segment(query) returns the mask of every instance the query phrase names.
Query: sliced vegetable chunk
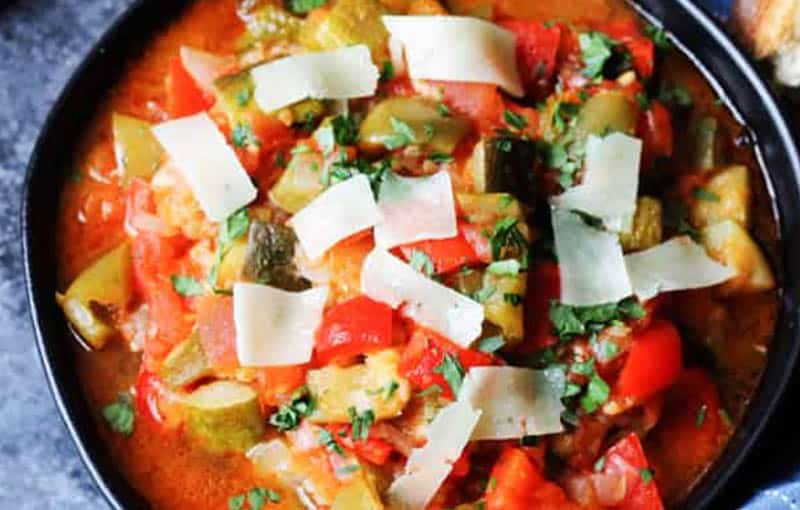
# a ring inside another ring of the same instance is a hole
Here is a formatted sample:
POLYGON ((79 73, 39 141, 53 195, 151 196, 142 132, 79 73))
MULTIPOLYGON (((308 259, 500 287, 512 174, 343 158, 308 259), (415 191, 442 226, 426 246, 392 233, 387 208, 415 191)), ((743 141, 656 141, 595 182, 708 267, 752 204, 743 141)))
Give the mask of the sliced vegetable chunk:
POLYGON ((324 365, 336 359, 346 359, 389 347, 392 343, 392 310, 389 306, 375 301, 365 296, 360 296, 341 303, 327 311, 316 334, 315 350, 317 360, 324 365))
POLYGON ((131 179, 137 177, 150 178, 156 170, 160 162, 163 150, 151 132, 149 123, 126 115, 116 113, 112 114, 112 129, 117 167, 120 173, 123 185, 129 184, 131 179))

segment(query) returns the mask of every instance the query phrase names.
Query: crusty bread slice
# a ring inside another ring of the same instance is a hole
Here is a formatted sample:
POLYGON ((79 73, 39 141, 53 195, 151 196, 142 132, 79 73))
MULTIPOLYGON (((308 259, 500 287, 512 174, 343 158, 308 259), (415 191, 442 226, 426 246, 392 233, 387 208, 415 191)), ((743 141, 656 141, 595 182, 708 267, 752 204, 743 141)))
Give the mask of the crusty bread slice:
POLYGON ((736 0, 733 11, 732 22, 742 41, 758 59, 771 58, 774 63, 776 80, 785 85, 792 86, 800 86, 800 0, 736 0))

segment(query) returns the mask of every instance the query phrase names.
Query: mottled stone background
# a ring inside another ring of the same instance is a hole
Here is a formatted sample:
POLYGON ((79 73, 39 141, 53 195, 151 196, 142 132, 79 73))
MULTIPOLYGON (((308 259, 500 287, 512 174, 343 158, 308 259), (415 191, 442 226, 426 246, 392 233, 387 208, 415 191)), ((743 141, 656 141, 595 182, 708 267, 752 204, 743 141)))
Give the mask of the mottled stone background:
MULTIPOLYGON (((0 0, 0 510, 77 510, 100 509, 106 506, 82 465, 58 415, 45 382, 34 344, 24 297, 18 217, 24 169, 42 122, 65 82, 103 30, 132 0, 0 0)), ((800 392, 795 390, 746 465, 714 508, 727 510, 740 507, 755 494, 747 509, 798 509, 800 442, 796 438, 796 420, 792 403, 800 392)), ((727 0, 705 0, 719 14, 724 16, 727 0)))

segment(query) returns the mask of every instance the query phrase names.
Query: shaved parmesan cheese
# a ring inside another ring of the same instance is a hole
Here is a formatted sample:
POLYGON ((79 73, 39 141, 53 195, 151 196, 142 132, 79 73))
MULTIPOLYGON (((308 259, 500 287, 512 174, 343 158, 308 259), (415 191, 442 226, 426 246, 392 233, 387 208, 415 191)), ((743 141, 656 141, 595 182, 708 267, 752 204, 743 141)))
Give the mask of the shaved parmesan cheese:
POLYGON ((372 61, 369 49, 366 45, 361 44, 330 51, 295 55, 272 61, 253 68, 250 73, 255 83, 254 98, 261 109, 266 112, 272 112, 308 98, 321 99, 346 99, 373 96, 377 87, 379 72, 372 61))
POLYGON ((557 208, 552 210, 552 220, 556 253, 558 258, 561 277, 561 303, 574 306, 588 306, 616 302, 632 294, 631 286, 625 265, 623 254, 617 235, 588 226, 576 213, 557 208))
MULTIPOLYGON (((516 65, 515 35, 490 22, 471 17, 453 16, 383 16, 383 22, 393 38, 403 43, 409 74, 412 79, 425 79, 447 81, 488 83, 497 85, 518 98, 524 95, 516 65)), ((393 55, 398 52, 394 48, 393 55)))
POLYGON ((388 491, 388 496, 393 508, 400 510, 422 510, 427 506, 452 469, 452 465, 460 456, 466 446, 482 413, 474 409, 469 404, 462 402, 454 402, 441 410, 427 428, 427 441, 425 446, 413 450, 408 458, 404 473, 393 482, 388 491))
POLYGON ((210 220, 221 221, 256 198, 257 190, 231 147, 227 144, 224 136, 217 126, 205 112, 166 122, 152 128, 153 133, 185 178, 202 210, 210 220))
POLYGON ((306 256, 312 261, 318 260, 325 252, 339 241, 362 230, 372 227, 380 221, 381 216, 373 195, 368 178, 364 175, 360 174, 335 185, 329 188, 291 218, 289 224, 294 230, 306 256))
POLYGON ((290 292, 261 284, 236 282, 233 289, 234 325, 235 323, 237 356, 241 366, 277 366, 301 364, 310 361, 314 343, 314 334, 321 320, 328 293, 328 287, 318 287, 300 292, 290 292))
POLYGON ((557 390, 549 381, 544 371, 507 366, 472 367, 464 380, 457 400, 466 402, 483 413, 472 435, 472 440, 496 440, 517 438, 529 435, 541 435, 562 432, 563 428, 560 418, 564 408, 557 390))
POLYGON ((733 277, 735 273, 732 269, 721 264, 709 257, 704 248, 691 240, 688 236, 680 236, 646 250, 625 256, 625 262, 635 295, 643 300, 649 299, 661 292, 707 287, 721 283, 733 277))
POLYGON ((422 240, 451 238, 457 235, 456 214, 451 181, 448 171, 440 171, 432 176, 412 178, 402 177, 392 173, 381 183, 378 205, 384 220, 375 227, 375 239, 376 245, 387 248, 422 240))
POLYGON ((218 78, 229 68, 235 63, 235 59, 231 57, 227 57, 219 56, 186 46, 180 47, 180 59, 185 69, 203 91, 210 94, 214 94, 214 81, 218 78))
POLYGON ((447 337, 458 345, 466 348, 480 335, 484 316, 483 306, 451 289, 428 278, 407 264, 380 248, 376 248, 367 257, 362 265, 361 282, 362 292, 373 299, 386 303, 394 308, 404 305, 402 312, 405 316, 447 337))
POLYGON ((568 190, 561 195, 553 199, 553 204, 561 208, 581 211, 601 219, 607 229, 617 232, 628 232, 632 227, 638 190, 639 166, 642 148, 642 141, 618 132, 605 137, 589 136, 586 145, 586 168, 582 183, 568 190))

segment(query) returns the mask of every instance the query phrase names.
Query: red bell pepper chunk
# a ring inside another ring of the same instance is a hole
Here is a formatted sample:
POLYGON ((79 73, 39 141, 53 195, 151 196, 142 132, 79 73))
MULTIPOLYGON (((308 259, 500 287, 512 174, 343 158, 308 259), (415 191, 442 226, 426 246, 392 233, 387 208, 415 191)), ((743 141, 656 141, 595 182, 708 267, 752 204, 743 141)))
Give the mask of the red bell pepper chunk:
POLYGON ((414 251, 420 251, 429 257, 433 263, 435 274, 444 274, 459 269, 464 266, 470 266, 483 262, 461 231, 453 238, 421 241, 404 245, 397 248, 400 253, 405 260, 410 260, 414 251))
POLYGON ((160 424, 164 422, 158 403, 158 398, 160 381, 157 375, 152 372, 142 370, 139 374, 135 386, 136 419, 146 420, 152 423, 160 424))
POLYGON ((326 364, 336 359, 345 359, 387 347, 392 345, 392 308, 385 304, 373 300, 365 296, 358 296, 335 306, 326 313, 321 324, 316 333, 315 348, 316 358, 319 363, 326 364))
POLYGON ((671 156, 673 152, 673 133, 671 115, 668 109, 660 101, 652 100, 649 109, 640 114, 637 123, 637 134, 643 141, 643 166, 645 170, 650 169, 657 158, 671 156))
POLYGON ((192 323, 182 297, 174 290, 170 278, 174 274, 179 273, 178 264, 182 251, 186 249, 186 240, 178 236, 169 238, 161 237, 151 232, 142 231, 133 239, 132 246, 133 272, 137 287, 148 306, 148 314, 150 325, 144 345, 145 352, 156 359, 164 357, 172 347, 188 337, 192 328, 192 323))
POLYGON ((680 335, 672 323, 662 320, 656 320, 647 328, 636 334, 615 388, 618 397, 628 397, 641 401, 673 384, 678 378, 682 370, 682 352, 680 335))
POLYGON ((430 83, 442 90, 444 102, 455 112, 471 119, 475 122, 481 131, 486 132, 502 125, 505 107, 502 96, 495 85, 482 83, 450 82, 431 81, 430 83))
POLYGON ((561 487, 545 479, 539 469, 529 458, 521 448, 507 448, 502 453, 491 472, 490 479, 485 496, 486 510, 577 510, 580 506, 569 501, 566 495, 561 487))
POLYGON ((673 495, 682 494, 685 489, 694 479, 695 474, 713 461, 724 446, 731 429, 726 417, 722 413, 718 391, 713 380, 705 370, 698 368, 691 368, 684 371, 676 383, 667 391, 661 419, 648 436, 645 446, 649 458, 655 467, 656 476, 661 492, 668 499, 673 495))
POLYGON ((436 368, 444 361, 445 354, 449 354, 457 359, 465 371, 474 366, 484 366, 497 364, 497 359, 490 354, 468 349, 463 349, 433 331, 417 327, 412 333, 411 338, 402 355, 400 365, 401 374, 408 379, 414 389, 421 390, 437 385, 443 390, 443 396, 450 398, 455 397, 442 374, 436 372, 436 368))
POLYGON ((341 446, 352 451, 359 457, 375 465, 385 465, 388 461, 394 451, 394 447, 388 441, 378 438, 368 437, 365 439, 352 439, 352 426, 343 424, 341 425, 331 425, 326 427, 341 446))
POLYGON ((553 333, 553 326, 549 318, 550 302, 560 298, 560 275, 558 265, 553 262, 546 262, 532 267, 528 277, 528 291, 526 295, 526 322, 527 340, 524 346, 525 351, 534 351, 548 347, 558 342, 557 338, 553 333))
POLYGON ((603 474, 624 477, 626 490, 624 498, 619 504, 615 506, 615 510, 662 510, 664 506, 657 486, 642 447, 639 437, 634 433, 630 433, 609 449, 604 455, 603 468, 603 474))
POLYGON ((631 56, 631 63, 634 69, 641 78, 648 78, 653 75, 654 67, 654 44, 652 40, 646 37, 636 37, 625 40, 624 44, 631 56))
POLYGON ((166 107, 168 113, 171 118, 176 118, 195 114, 207 110, 214 102, 209 100, 185 68, 179 57, 173 57, 170 60, 166 83, 167 98, 166 107))
POLYGON ((498 23, 516 35, 516 60, 523 86, 527 94, 536 99, 543 99, 551 92, 554 84, 554 77, 559 49, 561 43, 562 29, 559 25, 546 26, 543 22, 520 20, 505 20, 498 23))

